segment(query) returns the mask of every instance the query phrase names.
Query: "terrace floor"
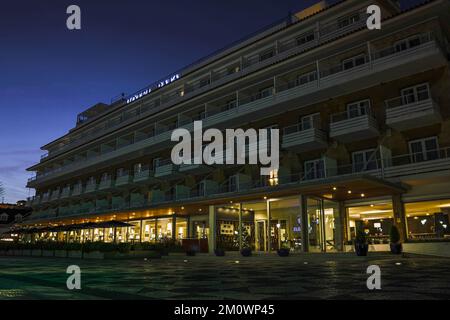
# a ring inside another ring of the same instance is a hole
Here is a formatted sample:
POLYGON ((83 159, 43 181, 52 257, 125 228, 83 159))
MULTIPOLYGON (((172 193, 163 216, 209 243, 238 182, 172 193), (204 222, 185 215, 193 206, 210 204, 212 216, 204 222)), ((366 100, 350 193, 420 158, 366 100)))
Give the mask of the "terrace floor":
POLYGON ((171 256, 156 260, 109 261, 22 257, 0 257, 0 299, 184 299, 195 300, 218 299, 332 299, 450 299, 450 260, 445 258, 426 257, 409 255, 396 257, 389 254, 374 253, 366 257, 357 257, 353 254, 302 254, 285 258, 267 255, 244 258, 237 255, 229 255, 225 257, 198 256, 194 257, 171 256), (66 287, 67 274, 65 269, 70 265, 78 265, 81 269, 81 290, 69 291, 66 287), (366 270, 369 265, 378 265, 381 269, 381 290, 369 291, 366 285, 367 277, 366 270))

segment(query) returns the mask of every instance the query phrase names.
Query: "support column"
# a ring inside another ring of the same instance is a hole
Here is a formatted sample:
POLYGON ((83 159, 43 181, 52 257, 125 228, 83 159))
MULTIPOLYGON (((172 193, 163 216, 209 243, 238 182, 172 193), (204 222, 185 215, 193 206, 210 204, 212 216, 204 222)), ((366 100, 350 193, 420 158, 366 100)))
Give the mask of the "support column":
POLYGON ((338 208, 337 217, 335 214, 335 228, 336 232, 335 237, 336 237, 335 242, 336 247, 338 251, 344 251, 344 244, 347 238, 346 232, 347 230, 347 214, 345 204, 342 200, 338 204, 338 208))
POLYGON ((406 225, 405 208, 404 204, 402 200, 402 196, 401 194, 397 194, 392 196, 392 202, 394 217, 394 224, 398 229, 400 234, 400 238, 403 243, 407 238, 406 231, 407 230, 406 225))
POLYGON ((139 235, 139 242, 142 243, 143 233, 143 220, 140 220, 140 224, 139 235))
POLYGON ((191 221, 191 220, 190 216, 187 216, 187 238, 190 239, 192 238, 191 221))
POLYGON ((267 222, 266 234, 267 244, 267 250, 270 254, 271 250, 271 228, 270 223, 271 219, 270 204, 270 200, 267 200, 266 203, 267 222))
POLYGON ((177 240, 176 237, 177 233, 176 226, 176 215, 174 214, 172 218, 172 240, 177 240))
POLYGON ((300 204, 301 224, 301 233, 302 251, 305 252, 309 252, 309 242, 308 227, 308 223, 307 202, 307 196, 301 194, 300 199, 300 204))
POLYGON ((213 206, 209 206, 209 226, 208 245, 209 253, 214 255, 214 251, 216 248, 216 216, 215 207, 213 206))
POLYGON ((158 238, 158 220, 156 217, 155 222, 155 242, 157 242, 158 238))
POLYGON ((242 221, 242 203, 239 203, 239 220, 238 225, 239 245, 239 251, 242 250, 243 241, 242 240, 242 232, 243 228, 242 221))

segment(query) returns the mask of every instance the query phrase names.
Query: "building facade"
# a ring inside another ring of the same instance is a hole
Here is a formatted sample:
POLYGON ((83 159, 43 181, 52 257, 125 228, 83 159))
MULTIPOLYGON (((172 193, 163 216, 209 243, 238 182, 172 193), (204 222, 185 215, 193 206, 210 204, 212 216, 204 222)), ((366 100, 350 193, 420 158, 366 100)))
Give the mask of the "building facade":
POLYGON ((34 214, 21 227, 35 229, 30 239, 78 241, 152 242, 166 240, 203 239, 210 251, 219 246, 230 251, 250 245, 254 250, 270 252, 283 246, 300 251, 342 251, 360 229, 369 235, 372 243, 387 243, 390 226, 397 225, 404 241, 434 241, 449 238, 450 184, 450 88, 449 68, 450 1, 446 0, 426 1, 422 4, 402 11, 395 1, 373 1, 347 0, 329 6, 324 2, 281 21, 259 33, 200 61, 128 97, 120 97, 109 104, 97 104, 78 116, 76 125, 66 135, 42 147, 49 152, 29 170, 37 175, 28 181, 28 187, 36 189, 36 195, 28 200, 34 214), (202 120, 204 128, 280 129, 280 169, 261 177, 259 165, 174 165, 171 160, 171 132, 178 127, 193 131, 193 122, 202 120), (369 30, 366 25, 368 6, 375 3, 382 7, 382 30, 369 30), (108 221, 128 222, 131 226, 108 228, 99 226, 108 221))

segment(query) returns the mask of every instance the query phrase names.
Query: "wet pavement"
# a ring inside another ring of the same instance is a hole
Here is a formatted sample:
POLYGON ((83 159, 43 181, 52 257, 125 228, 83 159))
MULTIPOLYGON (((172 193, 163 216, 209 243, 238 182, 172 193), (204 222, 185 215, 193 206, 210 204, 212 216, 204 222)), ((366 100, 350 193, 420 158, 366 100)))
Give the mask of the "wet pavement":
POLYGON ((395 256, 388 254, 373 254, 367 257, 357 257, 352 254, 310 254, 280 258, 276 256, 259 256, 244 258, 237 255, 229 255, 225 257, 195 256, 197 257, 171 256, 155 260, 134 260, 130 261, 110 260, 85 260, 49 258, 15 257, 0 257, 0 299, 179 299, 192 300, 223 299, 248 299, 253 300, 276 299, 364 299, 369 300, 390 299, 450 299, 450 259, 418 256, 395 256), (69 265, 78 265, 81 269, 81 290, 69 291, 66 286, 68 275, 65 271, 69 265), (378 265, 381 271, 381 290, 368 290, 366 283, 368 278, 367 269, 369 265, 378 265))

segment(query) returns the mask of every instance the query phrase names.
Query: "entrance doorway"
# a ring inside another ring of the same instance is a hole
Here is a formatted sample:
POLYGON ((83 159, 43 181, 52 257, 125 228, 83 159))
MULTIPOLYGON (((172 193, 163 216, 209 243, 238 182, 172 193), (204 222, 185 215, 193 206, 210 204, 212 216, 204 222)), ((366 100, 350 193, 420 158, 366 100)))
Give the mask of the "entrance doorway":
POLYGON ((329 252, 338 251, 338 234, 339 230, 337 230, 336 226, 339 219, 339 210, 338 203, 329 200, 319 199, 321 198, 307 197, 307 210, 308 232, 309 251, 314 252, 329 252))

